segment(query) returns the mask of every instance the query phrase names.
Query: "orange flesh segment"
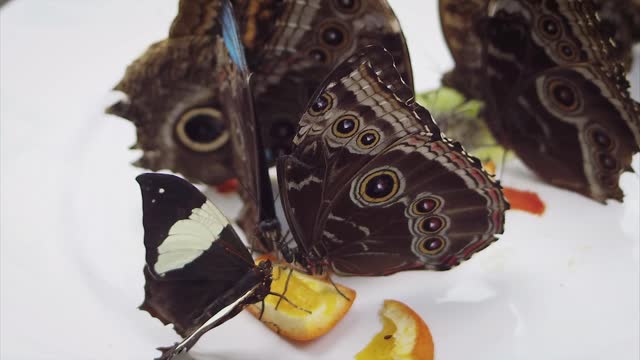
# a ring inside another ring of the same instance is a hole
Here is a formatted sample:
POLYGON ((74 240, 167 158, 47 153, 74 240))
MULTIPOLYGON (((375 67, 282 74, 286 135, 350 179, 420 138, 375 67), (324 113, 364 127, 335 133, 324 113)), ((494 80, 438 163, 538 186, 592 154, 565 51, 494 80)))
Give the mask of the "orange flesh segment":
POLYGON ((486 172, 492 175, 495 175, 496 171, 496 167, 495 163, 491 160, 486 161, 488 162, 483 163, 484 168, 486 172))
MULTIPOLYGON (((270 328, 287 339, 299 341, 307 341, 315 339, 327 333, 343 318, 350 308, 356 296, 355 290, 336 284, 337 288, 350 299, 348 300, 339 294, 331 283, 325 280, 298 272, 284 265, 274 264, 271 292, 279 294, 284 294, 291 303, 271 294, 265 298, 265 308, 261 321, 270 328), (284 291, 290 271, 291 273, 286 292, 284 291)), ((248 311, 256 317, 260 316, 262 303, 258 303, 248 307, 248 311)))
POLYGON ((226 193, 230 193, 237 192, 239 186, 238 181, 236 178, 232 178, 216 186, 216 188, 217 192, 225 194, 226 193))
POLYGON ((361 352, 356 355, 356 360, 433 360, 434 356, 434 348, 432 336, 427 326, 417 313, 403 303, 393 300, 385 300, 383 308, 380 312, 380 316, 383 324, 383 330, 376 334, 370 342, 361 352))
POLYGON ((545 204, 539 197, 536 193, 527 191, 518 190, 513 188, 506 187, 502 189, 504 194, 511 206, 511 209, 525 211, 537 215, 542 215, 545 210, 545 204))

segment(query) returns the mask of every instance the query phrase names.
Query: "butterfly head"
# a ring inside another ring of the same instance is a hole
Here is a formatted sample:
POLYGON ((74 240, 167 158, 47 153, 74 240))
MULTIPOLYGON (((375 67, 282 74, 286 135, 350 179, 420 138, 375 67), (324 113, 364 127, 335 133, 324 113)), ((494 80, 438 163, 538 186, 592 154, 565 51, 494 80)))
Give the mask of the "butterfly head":
POLYGON ((261 279, 261 285, 257 288, 255 296, 258 298, 258 301, 262 300, 265 296, 269 294, 271 288, 272 276, 272 272, 273 266, 270 260, 263 260, 254 268, 254 272, 256 272, 258 278, 261 279))
POLYGON ((192 179, 211 184, 218 184, 232 177, 230 133, 226 108, 220 98, 220 86, 211 86, 224 82, 228 75, 228 67, 217 65, 221 63, 215 56, 215 42, 209 39, 185 39, 166 40, 151 46, 142 56, 129 66, 123 79, 114 89, 126 93, 126 100, 118 102, 105 110, 109 113, 132 121, 137 129, 137 142, 132 148, 143 150, 143 155, 134 165, 154 170, 170 169, 192 179))

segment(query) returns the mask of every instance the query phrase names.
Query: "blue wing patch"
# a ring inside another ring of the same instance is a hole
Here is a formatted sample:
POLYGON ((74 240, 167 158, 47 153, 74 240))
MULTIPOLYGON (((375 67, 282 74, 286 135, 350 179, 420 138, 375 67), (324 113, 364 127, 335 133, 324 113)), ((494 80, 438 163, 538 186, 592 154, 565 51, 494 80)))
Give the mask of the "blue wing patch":
POLYGON ((222 28, 223 38, 232 60, 244 74, 249 72, 249 71, 245 55, 245 51, 240 38, 238 26, 234 13, 232 5, 229 0, 224 0, 223 5, 221 18, 222 20, 222 28))

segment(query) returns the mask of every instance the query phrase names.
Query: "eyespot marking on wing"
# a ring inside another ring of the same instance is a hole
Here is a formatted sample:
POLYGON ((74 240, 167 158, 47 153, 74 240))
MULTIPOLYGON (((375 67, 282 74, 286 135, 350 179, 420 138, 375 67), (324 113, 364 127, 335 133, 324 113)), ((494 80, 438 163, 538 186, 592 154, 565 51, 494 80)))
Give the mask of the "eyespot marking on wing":
POLYGON ((200 152, 210 152, 218 149, 227 144, 230 138, 230 134, 222 120, 222 114, 218 109, 204 107, 192 109, 182 115, 176 124, 175 129, 176 135, 181 144, 193 151, 200 152))

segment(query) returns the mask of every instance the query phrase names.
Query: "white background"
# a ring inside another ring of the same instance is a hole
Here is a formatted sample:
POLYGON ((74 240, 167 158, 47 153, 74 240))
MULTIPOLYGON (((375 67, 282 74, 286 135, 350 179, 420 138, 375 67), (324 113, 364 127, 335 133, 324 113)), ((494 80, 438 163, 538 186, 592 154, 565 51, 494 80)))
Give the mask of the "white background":
MULTIPOLYGON (((134 140, 134 128, 129 122, 102 114, 102 109, 118 97, 108 91, 119 80, 126 66, 152 42, 163 38, 175 13, 177 0, 14 0, 0 10, 1 219, 1 298, 0 359, 149 359, 158 354, 153 348, 178 340, 172 331, 136 308, 143 299, 143 256, 140 199, 134 176, 141 171, 127 164, 139 155, 126 149, 134 140)), ((626 194, 625 204, 612 203, 605 207, 583 197, 538 182, 529 171, 514 163, 502 180, 506 185, 538 192, 549 207, 542 218, 511 210, 507 215, 506 232, 499 242, 450 272, 407 272, 384 278, 337 278, 358 291, 357 301, 344 320, 329 335, 307 345, 294 345, 278 337, 245 313, 206 335, 194 350, 195 357, 210 359, 349 359, 360 350, 380 327, 376 314, 384 298, 401 300, 420 313, 433 332, 437 360, 529 359, 601 359, 636 360, 639 356, 639 237, 639 183, 637 174, 624 174, 621 184, 626 194)), ((437 87, 442 73, 452 65, 441 36, 435 1, 391 1, 401 21, 411 49, 418 91, 437 87)), ((215 200, 231 217, 239 207, 234 196, 217 196, 215 200)))

